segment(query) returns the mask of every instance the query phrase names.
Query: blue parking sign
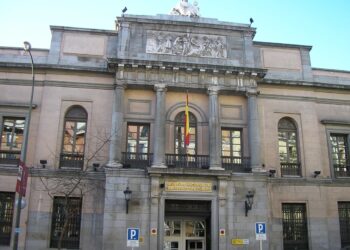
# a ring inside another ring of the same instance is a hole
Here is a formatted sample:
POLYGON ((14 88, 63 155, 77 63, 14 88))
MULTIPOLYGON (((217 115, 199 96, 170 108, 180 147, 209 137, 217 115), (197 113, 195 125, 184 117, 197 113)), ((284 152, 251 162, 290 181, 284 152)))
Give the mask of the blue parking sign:
POLYGON ((127 247, 139 247, 139 235, 140 229, 138 228, 128 228, 127 231, 127 247))
POLYGON ((256 240, 266 240, 266 223, 264 222, 258 222, 255 224, 256 240))

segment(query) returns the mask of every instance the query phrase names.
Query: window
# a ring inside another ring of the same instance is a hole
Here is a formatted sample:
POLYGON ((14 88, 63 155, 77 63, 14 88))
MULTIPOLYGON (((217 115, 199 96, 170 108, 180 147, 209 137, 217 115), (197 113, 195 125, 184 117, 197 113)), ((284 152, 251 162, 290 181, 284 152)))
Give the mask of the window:
POLYGON ((196 155, 196 133, 197 121, 195 116, 190 112, 189 111, 190 124, 189 122, 190 128, 190 140, 189 145, 185 145, 185 112, 183 111, 178 114, 175 118, 175 154, 182 155, 196 155))
POLYGON ((52 219, 50 248, 58 248, 60 237, 63 234, 61 245, 62 248, 73 249, 79 249, 80 237, 81 211, 82 199, 78 198, 68 197, 67 199, 64 197, 54 197, 52 219))
POLYGON ((15 193, 11 192, 0 192, 0 245, 4 245, 9 246, 11 241, 12 223, 13 218, 14 206, 15 193))
POLYGON ((149 134, 150 128, 148 124, 128 124, 128 128, 127 135, 128 135, 127 142, 127 152, 130 153, 130 157, 136 159, 137 156, 140 156, 142 160, 143 157, 147 158, 147 155, 149 151, 149 134))
POLYGON ((128 124, 127 129, 127 152, 123 157, 124 164, 129 165, 133 168, 139 168, 143 169, 151 165, 151 158, 149 153, 149 149, 150 125, 148 124, 137 124, 128 124))
POLYGON ((224 168, 226 169, 231 167, 236 168, 242 166, 242 131, 239 129, 233 129, 227 128, 223 129, 222 129, 221 133, 222 143, 222 163, 224 168))
POLYGON ((60 162, 60 167, 77 168, 82 168, 84 163, 84 159, 85 139, 86 135, 87 115, 86 111, 82 107, 78 106, 72 106, 67 112, 65 116, 63 141, 60 162))
POLYGON ((350 177, 350 159, 349 155, 348 136, 345 134, 331 134, 330 136, 331 150, 332 161, 334 170, 334 173, 335 177, 350 177))
POLYGON ((284 250, 292 250, 296 249, 301 250, 308 250, 308 232, 307 225, 306 208, 306 204, 301 204, 283 203, 282 206, 282 213, 283 235, 283 240, 284 250))
POLYGON ((289 118, 283 118, 279 121, 278 128, 278 140, 279 154, 281 169, 281 174, 282 176, 286 175, 290 175, 301 176, 300 166, 298 154, 297 139, 297 130, 294 122, 289 118))
POLYGON ((340 227, 341 243, 341 247, 343 248, 347 247, 350 248, 350 202, 338 202, 339 221, 340 227))
POLYGON ((24 134, 25 120, 24 118, 7 117, 3 118, 2 131, 1 139, 0 158, 0 163, 7 164, 17 164, 20 157, 23 139, 24 134))

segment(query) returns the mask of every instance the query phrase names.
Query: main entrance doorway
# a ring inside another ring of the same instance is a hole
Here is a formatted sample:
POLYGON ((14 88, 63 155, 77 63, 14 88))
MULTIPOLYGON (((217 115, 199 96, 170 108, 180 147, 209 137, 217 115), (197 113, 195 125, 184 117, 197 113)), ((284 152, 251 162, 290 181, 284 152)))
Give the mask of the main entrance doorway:
POLYGON ((165 210, 164 233, 164 250, 210 250, 210 221, 211 201, 197 201, 189 200, 191 201, 179 200, 166 200, 165 210))

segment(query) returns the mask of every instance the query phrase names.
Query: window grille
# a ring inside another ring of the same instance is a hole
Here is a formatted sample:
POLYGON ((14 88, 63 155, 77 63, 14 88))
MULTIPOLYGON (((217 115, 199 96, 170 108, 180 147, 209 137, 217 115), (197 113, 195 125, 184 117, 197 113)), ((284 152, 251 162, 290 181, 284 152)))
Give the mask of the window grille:
POLYGON ((283 240, 284 250, 308 250, 308 232, 307 225, 306 208, 306 204, 301 204, 283 203, 282 206, 282 213, 283 235, 283 240))
POLYGON ((12 223, 13 219, 14 205, 15 193, 9 192, 0 192, 0 245, 4 245, 9 246, 11 241, 12 223))
POLYGON ((54 197, 53 210, 52 216, 51 235, 50 248, 58 248, 59 242, 62 235, 61 247, 69 249, 79 249, 80 241, 81 210, 82 203, 82 199, 78 198, 68 197, 67 199, 64 197, 54 197))
POLYGON ((350 248, 350 202, 338 202, 339 221, 340 227, 341 243, 341 247, 344 248, 350 248))

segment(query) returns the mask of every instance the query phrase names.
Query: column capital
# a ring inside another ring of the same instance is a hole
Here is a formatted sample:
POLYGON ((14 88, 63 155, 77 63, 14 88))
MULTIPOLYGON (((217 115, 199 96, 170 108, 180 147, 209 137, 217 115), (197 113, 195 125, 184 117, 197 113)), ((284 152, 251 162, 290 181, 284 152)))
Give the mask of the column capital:
POLYGON ((127 87, 127 83, 118 81, 119 82, 115 83, 115 88, 118 89, 116 88, 121 89, 126 89, 127 87))
POLYGON ((245 93, 247 97, 256 96, 258 96, 260 93, 261 92, 256 89, 247 89, 246 93, 245 93))
POLYGON ((207 93, 210 95, 218 95, 219 91, 220 91, 220 87, 218 86, 212 86, 208 87, 208 89, 207 93))
POLYGON ((155 84, 154 86, 154 90, 158 92, 164 92, 162 91, 166 92, 167 90, 167 85, 165 84, 155 84))

